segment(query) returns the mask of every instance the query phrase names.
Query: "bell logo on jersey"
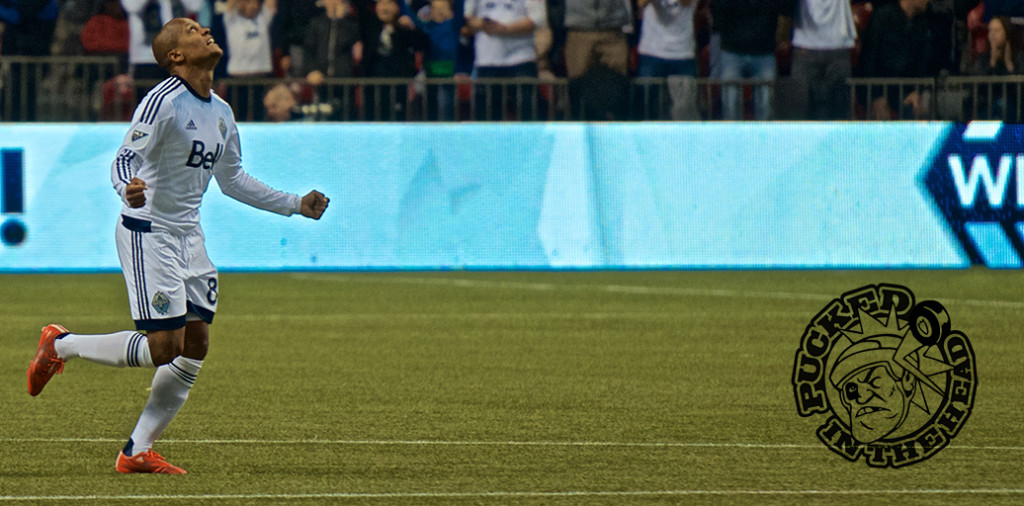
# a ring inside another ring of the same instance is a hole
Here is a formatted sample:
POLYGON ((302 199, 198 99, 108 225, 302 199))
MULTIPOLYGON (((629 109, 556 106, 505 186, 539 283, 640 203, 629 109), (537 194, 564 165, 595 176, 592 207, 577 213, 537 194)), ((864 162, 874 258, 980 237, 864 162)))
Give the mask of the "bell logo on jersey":
POLYGON ((193 140, 191 152, 185 165, 194 168, 202 168, 206 170, 210 170, 223 154, 224 148, 223 144, 217 143, 214 151, 210 152, 205 151, 206 147, 202 141, 197 140, 193 140))

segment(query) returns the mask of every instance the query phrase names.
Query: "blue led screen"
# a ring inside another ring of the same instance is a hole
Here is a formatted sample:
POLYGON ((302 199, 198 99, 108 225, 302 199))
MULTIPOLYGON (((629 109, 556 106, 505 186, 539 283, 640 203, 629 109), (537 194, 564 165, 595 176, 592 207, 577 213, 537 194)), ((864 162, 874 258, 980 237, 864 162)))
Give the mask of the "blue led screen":
MULTIPOLYGON (((375 269, 814 268, 959 268, 975 264, 1020 268, 1024 217, 1024 155, 1018 155, 1023 128, 995 123, 850 123, 410 124, 334 124, 240 125, 244 166, 250 174, 276 188, 300 194, 316 188, 331 197, 331 207, 320 222, 262 212, 223 196, 213 181, 200 210, 210 258, 222 269, 375 269)), ((113 239, 121 204, 110 183, 110 166, 128 126, 124 124, 0 124, 1 196, 10 196, 0 207, 0 271, 117 270, 118 264, 113 239)))

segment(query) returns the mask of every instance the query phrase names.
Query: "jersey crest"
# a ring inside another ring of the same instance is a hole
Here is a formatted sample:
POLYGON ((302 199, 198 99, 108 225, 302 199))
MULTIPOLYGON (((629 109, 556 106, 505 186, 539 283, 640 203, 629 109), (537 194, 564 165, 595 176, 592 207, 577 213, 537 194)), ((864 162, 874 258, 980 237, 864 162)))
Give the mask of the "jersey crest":
POLYGON ((166 295, 162 292, 158 291, 154 296, 151 304, 157 312, 163 315, 167 313, 170 305, 170 301, 166 295))
POLYGON ((139 149, 145 147, 148 143, 150 138, 150 134, 138 129, 132 131, 130 143, 132 147, 139 149))

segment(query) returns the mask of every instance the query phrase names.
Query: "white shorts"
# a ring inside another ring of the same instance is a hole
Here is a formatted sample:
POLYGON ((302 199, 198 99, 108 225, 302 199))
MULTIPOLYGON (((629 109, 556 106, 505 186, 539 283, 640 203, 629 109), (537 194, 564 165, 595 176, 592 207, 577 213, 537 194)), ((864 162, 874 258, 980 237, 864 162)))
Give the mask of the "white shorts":
POLYGON ((186 236, 178 236, 165 232, 151 230, 150 222, 121 215, 116 232, 117 248, 126 284, 131 311, 137 330, 170 330, 184 327, 187 321, 201 320, 211 324, 216 311, 218 295, 218 273, 208 258, 205 247, 205 238, 200 226, 186 236))

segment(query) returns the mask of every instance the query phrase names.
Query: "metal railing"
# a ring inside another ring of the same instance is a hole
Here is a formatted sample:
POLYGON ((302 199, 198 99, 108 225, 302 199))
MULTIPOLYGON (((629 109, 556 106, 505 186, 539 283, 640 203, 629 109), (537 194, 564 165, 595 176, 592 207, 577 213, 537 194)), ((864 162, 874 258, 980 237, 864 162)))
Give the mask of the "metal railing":
POLYGON ((120 73, 117 57, 32 57, 2 56, 0 60, 0 121, 97 121, 102 108, 103 86, 120 73))
POLYGON ((999 120, 1011 122, 1021 122, 1024 118, 1021 100, 1024 95, 1024 76, 976 77, 959 76, 936 80, 937 115, 935 119, 965 121, 970 119, 999 120))
MULTIPOLYGON (((272 121, 263 102, 268 90, 285 82, 294 88, 295 105, 286 119, 313 121, 628 121, 661 120, 711 121, 726 119, 726 110, 734 111, 736 119, 751 120, 765 115, 774 120, 800 120, 806 118, 806 93, 793 78, 730 81, 678 77, 674 78, 637 78, 585 83, 563 79, 395 79, 363 78, 329 79, 319 86, 278 79, 227 78, 216 81, 216 92, 232 104, 239 121, 272 121), (736 97, 735 108, 724 107, 723 99, 736 97)), ((158 81, 135 81, 121 72, 117 57, 22 57, 0 56, 0 121, 129 121, 137 103, 158 81)), ((965 121, 976 119, 1024 120, 1024 76, 998 77, 953 76, 942 78, 908 79, 877 79, 855 78, 848 81, 849 120, 897 119, 965 121)))
MULTIPOLYGON (((430 79, 417 77, 413 79, 395 78, 333 78, 316 87, 290 80, 258 78, 225 78, 215 82, 215 91, 232 105, 239 121, 270 121, 262 99, 272 87, 284 84, 299 90, 292 93, 296 102, 290 119, 304 121, 441 122, 450 121, 598 121, 685 120, 694 121, 722 119, 720 99, 723 89, 732 86, 738 88, 740 119, 753 119, 756 102, 752 96, 758 88, 765 88, 773 98, 783 81, 763 80, 718 81, 688 78, 625 78, 619 83, 600 83, 590 86, 565 79, 512 78, 508 79, 482 78, 474 80, 454 79, 430 79)), ((121 111, 122 117, 102 119, 127 121, 130 117, 130 107, 159 81, 134 81, 132 94, 118 94, 116 104, 107 104, 107 109, 121 111)), ((777 109, 772 98, 771 109, 777 109)))
POLYGON ((1023 119, 1021 99, 1024 95, 1024 76, 949 76, 949 77, 915 79, 869 79, 859 78, 850 80, 851 119, 884 120, 888 119, 907 120, 936 120, 964 122, 974 120, 999 120, 1018 123, 1023 119))

